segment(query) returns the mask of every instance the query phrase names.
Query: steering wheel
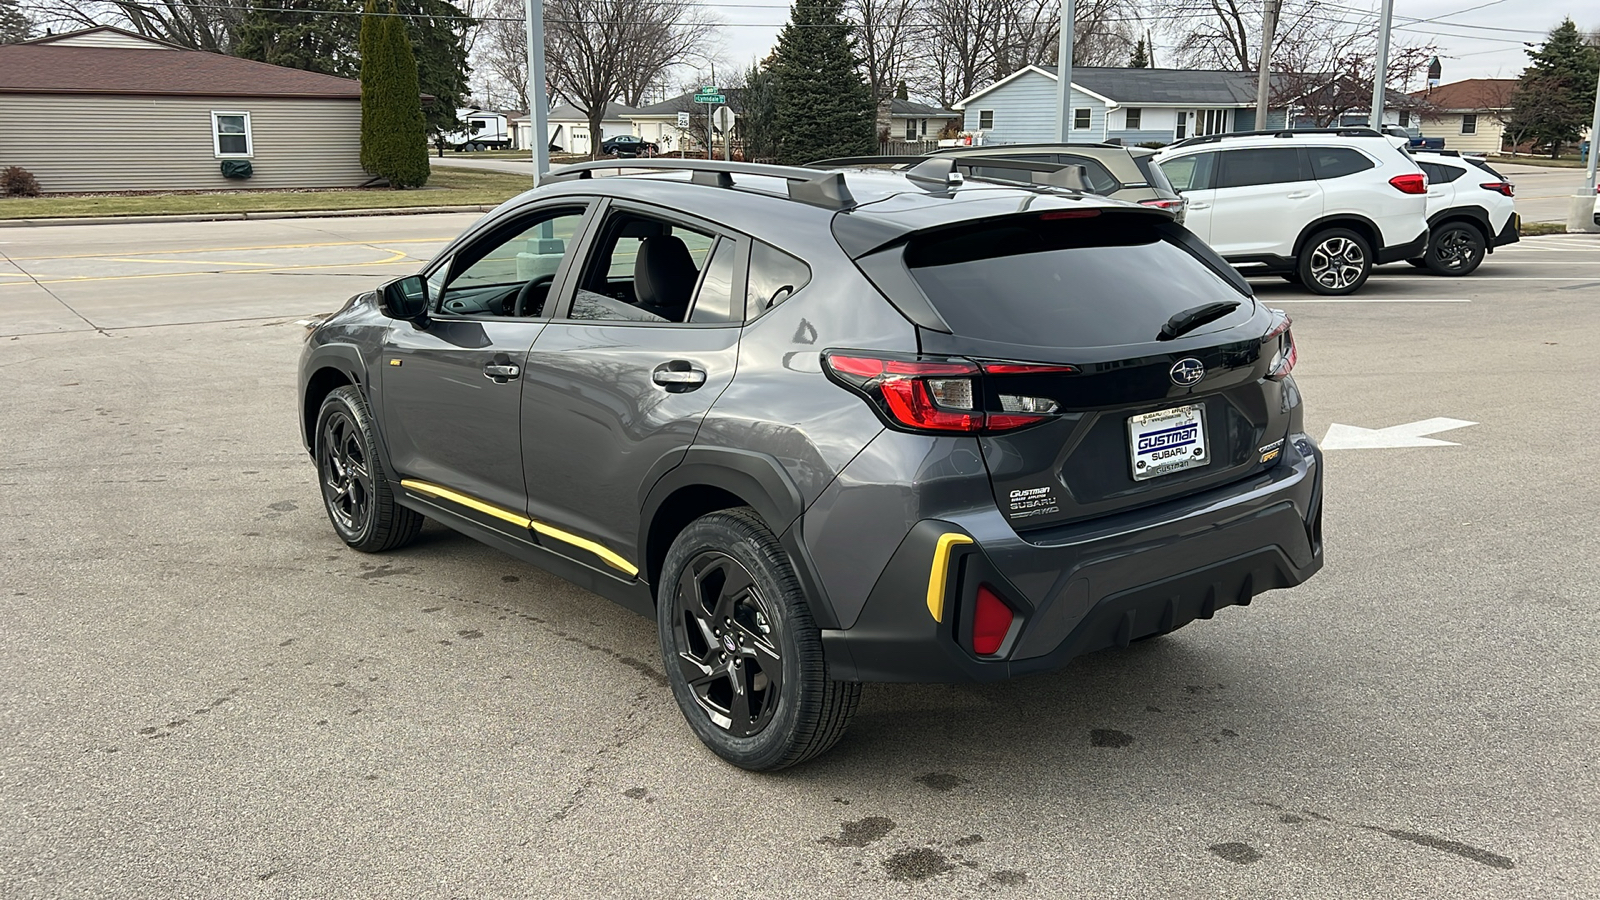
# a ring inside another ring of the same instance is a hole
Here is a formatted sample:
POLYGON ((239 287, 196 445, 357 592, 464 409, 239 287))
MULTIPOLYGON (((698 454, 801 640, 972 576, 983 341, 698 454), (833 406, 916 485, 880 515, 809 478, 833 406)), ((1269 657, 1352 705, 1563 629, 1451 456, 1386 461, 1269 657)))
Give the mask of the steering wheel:
POLYGON ((555 273, 550 273, 536 277, 529 281, 516 293, 510 314, 515 317, 522 317, 529 314, 527 306, 528 299, 536 288, 543 286, 547 289, 553 284, 555 273))

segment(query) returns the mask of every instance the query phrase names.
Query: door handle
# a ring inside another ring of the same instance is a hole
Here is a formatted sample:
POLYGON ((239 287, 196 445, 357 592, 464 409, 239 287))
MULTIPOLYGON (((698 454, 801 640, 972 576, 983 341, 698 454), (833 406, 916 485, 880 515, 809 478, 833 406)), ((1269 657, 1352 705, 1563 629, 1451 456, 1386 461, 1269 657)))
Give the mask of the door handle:
POLYGON ((1210 209, 1210 204, 1206 203, 1197 203, 1192 201, 1188 203, 1187 208, 1190 211, 1210 209))
POLYGON ((515 365, 490 363, 484 366, 484 372, 485 376, 499 383, 518 377, 520 373, 519 367, 515 365))
POLYGON ((669 390, 679 392, 693 390, 704 384, 707 378, 705 371, 694 367, 686 360, 674 360, 654 368, 651 378, 654 383, 669 390))
POLYGON ((1288 199, 1303 199, 1311 196, 1311 192, 1307 191, 1301 191, 1297 192, 1293 192, 1286 195, 1288 199))

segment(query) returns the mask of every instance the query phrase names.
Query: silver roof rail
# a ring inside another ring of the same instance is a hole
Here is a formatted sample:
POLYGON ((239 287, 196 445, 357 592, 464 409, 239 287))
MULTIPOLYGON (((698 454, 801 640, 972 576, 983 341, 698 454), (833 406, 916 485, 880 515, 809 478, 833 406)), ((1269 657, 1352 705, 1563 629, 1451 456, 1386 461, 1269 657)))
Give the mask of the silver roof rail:
POLYGON ((732 175, 747 175, 782 179, 786 181, 789 200, 832 210, 852 209, 856 204, 841 172, 821 172, 808 168, 752 163, 705 160, 651 158, 643 159, 593 161, 566 166, 550 174, 547 181, 589 180, 597 170, 690 171, 692 183, 725 188, 734 186, 732 175))
POLYGON ((1049 161, 1020 160, 995 156, 966 156, 947 154, 916 156, 874 156, 846 157, 822 160, 806 164, 812 168, 831 168, 857 166, 911 166, 902 173, 914 183, 929 190, 943 190, 960 184, 963 179, 1015 185, 1020 182, 1065 189, 1081 193, 1089 192, 1086 168, 1082 165, 1049 161), (1011 179, 973 174, 973 168, 1013 170, 1030 174, 1027 179, 1011 179))

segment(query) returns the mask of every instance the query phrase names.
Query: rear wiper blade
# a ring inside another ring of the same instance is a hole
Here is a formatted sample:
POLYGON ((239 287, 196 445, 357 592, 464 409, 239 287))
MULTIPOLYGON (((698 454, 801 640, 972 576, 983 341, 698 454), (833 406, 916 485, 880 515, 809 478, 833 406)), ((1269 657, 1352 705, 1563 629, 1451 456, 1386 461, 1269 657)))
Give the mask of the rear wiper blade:
POLYGON ((1242 302, 1233 300, 1208 303, 1194 307, 1175 314, 1165 323, 1156 339, 1161 341, 1172 340, 1198 327, 1221 318, 1239 307, 1242 302))

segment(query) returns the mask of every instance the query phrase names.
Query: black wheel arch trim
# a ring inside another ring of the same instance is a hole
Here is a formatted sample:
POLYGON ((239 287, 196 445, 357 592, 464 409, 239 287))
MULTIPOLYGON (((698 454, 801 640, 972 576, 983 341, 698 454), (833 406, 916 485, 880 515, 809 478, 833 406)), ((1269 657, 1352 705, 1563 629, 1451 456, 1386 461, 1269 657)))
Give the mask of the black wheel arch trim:
POLYGON ((308 451, 314 450, 311 429, 314 425, 320 401, 314 407, 309 398, 308 392, 317 373, 327 369, 332 369, 340 373, 350 383, 358 387, 367 398, 370 405, 372 400, 367 377, 367 366, 359 348, 352 344, 338 343, 327 343, 312 349, 300 366, 301 382, 298 387, 301 412, 300 419, 302 441, 308 451))
POLYGON ((1455 207, 1439 211, 1428 218, 1428 224, 1430 231, 1435 227, 1448 221, 1457 220, 1471 220, 1473 224, 1478 225, 1487 243, 1493 236, 1494 232, 1486 213, 1480 207, 1455 207))
POLYGON ((788 552, 819 628, 837 628, 837 619, 796 526, 806 506, 800 490, 778 459, 765 453, 726 447, 695 446, 684 452, 682 461, 657 479, 642 501, 637 558, 641 564, 641 579, 653 585, 660 576, 650 552, 653 526, 665 503, 679 490, 709 486, 731 494, 752 507, 788 552))
POLYGON ((1383 249, 1382 241, 1383 232, 1371 219, 1356 213, 1341 212, 1323 216, 1306 225, 1297 237, 1294 246, 1294 257, 1297 261, 1305 246, 1316 233, 1324 229, 1343 227, 1348 228, 1353 224, 1358 226, 1364 231, 1369 244, 1369 251, 1375 255, 1383 249))

